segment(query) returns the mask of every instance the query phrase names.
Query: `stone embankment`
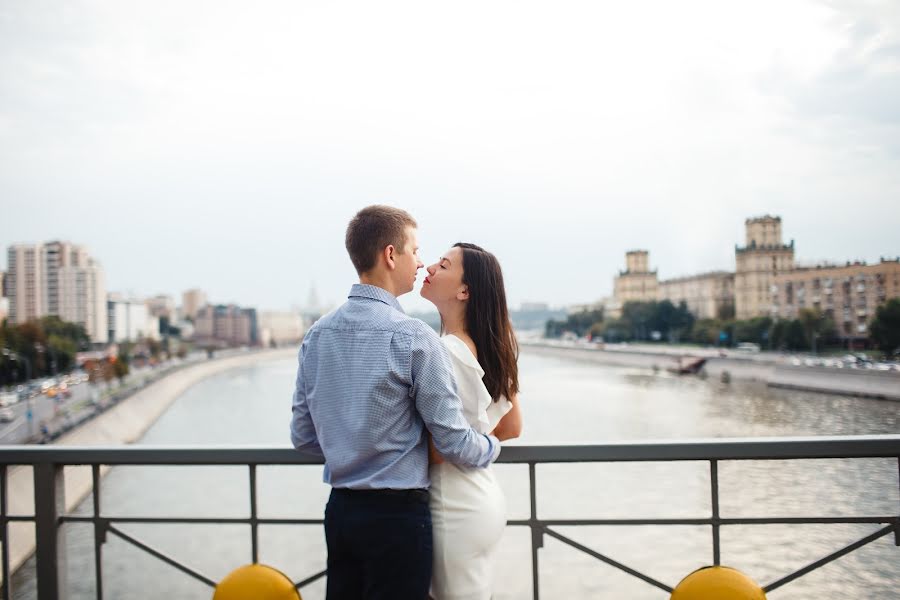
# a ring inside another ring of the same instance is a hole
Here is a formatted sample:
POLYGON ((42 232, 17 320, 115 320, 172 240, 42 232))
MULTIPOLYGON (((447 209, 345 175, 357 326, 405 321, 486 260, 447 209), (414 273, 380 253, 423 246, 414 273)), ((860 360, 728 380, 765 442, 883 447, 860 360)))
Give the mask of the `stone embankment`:
POLYGON ((647 347, 632 350, 624 349, 607 350, 600 347, 561 346, 539 342, 523 342, 523 346, 527 351, 545 355, 593 362, 606 365, 663 370, 677 366, 679 357, 707 358, 704 369, 706 375, 722 380, 746 380, 761 381, 772 387, 900 401, 900 372, 886 372, 867 369, 797 366, 785 363, 782 357, 774 354, 760 354, 743 357, 728 356, 723 357, 702 349, 686 349, 682 352, 674 353, 665 348, 655 351, 647 347))
MULTIPOLYGON (((255 351, 201 362, 179 370, 144 388, 97 416, 58 438, 54 445, 87 446, 114 446, 132 443, 140 439, 155 421, 170 407, 172 403, 192 386, 207 378, 231 369, 249 366, 260 362, 296 356, 295 348, 255 351)), ((33 479, 32 468, 22 466, 11 469, 8 474, 8 515, 34 515, 33 479)), ((34 529, 32 523, 9 523, 9 554, 11 571, 15 571, 34 551, 34 529)), ((72 511, 91 491, 91 475, 89 467, 69 467, 64 470, 66 511, 72 511)))

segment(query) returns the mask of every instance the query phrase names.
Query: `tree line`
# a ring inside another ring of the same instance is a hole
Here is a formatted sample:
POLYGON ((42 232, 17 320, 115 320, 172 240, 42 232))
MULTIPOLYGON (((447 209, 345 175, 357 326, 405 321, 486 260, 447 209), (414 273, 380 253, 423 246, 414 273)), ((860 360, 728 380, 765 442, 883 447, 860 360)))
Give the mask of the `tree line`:
POLYGON ((76 352, 90 348, 90 339, 84 328, 78 324, 66 322, 54 316, 48 316, 11 327, 5 319, 0 326, 0 383, 6 384, 24 381, 29 377, 34 378, 49 376, 70 371, 76 365, 76 352))
MULTIPOLYGON (((799 351, 806 350, 816 351, 830 345, 839 345, 840 341, 834 321, 818 309, 806 308, 800 310, 796 319, 774 319, 765 316, 742 320, 730 318, 726 310, 714 319, 696 319, 683 301, 676 306, 669 299, 658 302, 625 302, 620 318, 606 320, 602 309, 577 312, 569 315, 563 320, 547 320, 545 328, 545 337, 556 338, 568 331, 578 336, 602 337, 607 342, 640 341, 663 341, 675 343, 694 343, 704 345, 730 346, 746 342, 758 344, 762 349, 799 351)), ((878 308, 875 316, 869 325, 870 338, 875 346, 888 356, 900 354, 900 299, 892 299, 878 308)))

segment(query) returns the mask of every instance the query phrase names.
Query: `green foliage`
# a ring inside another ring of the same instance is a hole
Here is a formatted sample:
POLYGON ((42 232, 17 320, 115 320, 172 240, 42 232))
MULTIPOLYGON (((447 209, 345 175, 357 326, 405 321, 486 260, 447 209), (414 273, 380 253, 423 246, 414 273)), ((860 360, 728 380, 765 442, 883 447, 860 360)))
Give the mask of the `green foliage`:
POLYGON ((895 298, 878 307, 875 316, 869 326, 870 335, 876 346, 886 355, 891 356, 900 355, 900 299, 895 298))
POLYGON ((0 384, 7 384, 22 381, 30 374, 33 379, 66 372, 74 368, 76 353, 81 349, 88 347, 90 339, 82 326, 60 320, 58 317, 44 317, 11 327, 5 319, 0 327, 0 348, 5 349, 5 354, 0 356, 0 384))
POLYGON ((545 327, 545 336, 549 338, 558 338, 565 332, 571 332, 580 337, 587 333, 598 323, 602 322, 604 318, 603 309, 586 311, 569 314, 565 321, 547 320, 545 327))
POLYGON ((113 365, 113 371, 115 375, 120 381, 126 377, 130 371, 130 369, 128 361, 123 359, 121 353, 117 358, 113 365))
POLYGON ((633 340, 644 341, 653 339, 654 332, 658 333, 662 340, 677 342, 690 337, 690 332, 695 320, 683 301, 676 307, 671 301, 665 300, 661 302, 628 302, 623 306, 621 318, 611 323, 607 329, 613 337, 611 341, 626 340, 633 340))
POLYGON ((733 343, 749 342, 756 343, 763 347, 767 347, 771 329, 774 321, 769 317, 757 317, 748 320, 734 321, 733 326, 733 343))

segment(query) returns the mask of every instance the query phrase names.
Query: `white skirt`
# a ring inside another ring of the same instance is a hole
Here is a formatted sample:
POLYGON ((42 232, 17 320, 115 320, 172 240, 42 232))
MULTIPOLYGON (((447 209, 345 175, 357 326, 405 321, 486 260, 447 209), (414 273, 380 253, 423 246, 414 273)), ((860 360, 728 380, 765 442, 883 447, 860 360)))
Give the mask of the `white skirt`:
POLYGON ((490 466, 484 469, 472 469, 443 463, 430 466, 430 505, 432 514, 434 551, 431 596, 436 600, 489 600, 492 595, 496 552, 506 524, 506 504, 504 495, 490 466))

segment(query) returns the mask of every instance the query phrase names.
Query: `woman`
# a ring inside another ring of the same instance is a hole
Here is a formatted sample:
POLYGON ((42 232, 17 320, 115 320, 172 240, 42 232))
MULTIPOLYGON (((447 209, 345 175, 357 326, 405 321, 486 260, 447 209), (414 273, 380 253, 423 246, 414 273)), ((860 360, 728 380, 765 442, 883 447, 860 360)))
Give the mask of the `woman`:
MULTIPOLYGON (((434 303, 441 316, 443 339, 451 357, 464 414, 471 425, 482 433, 493 433, 500 441, 520 436, 522 422, 518 399, 517 344, 509 318, 501 269, 495 256, 474 244, 457 243, 436 263, 429 267, 420 295, 434 303)), ((488 600, 492 595, 494 557, 506 523, 506 505, 504 496, 491 468, 471 469, 444 462, 433 450, 430 470, 434 555, 431 595, 436 600, 488 600)))

